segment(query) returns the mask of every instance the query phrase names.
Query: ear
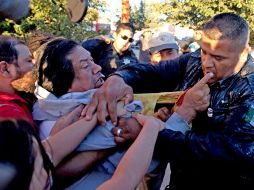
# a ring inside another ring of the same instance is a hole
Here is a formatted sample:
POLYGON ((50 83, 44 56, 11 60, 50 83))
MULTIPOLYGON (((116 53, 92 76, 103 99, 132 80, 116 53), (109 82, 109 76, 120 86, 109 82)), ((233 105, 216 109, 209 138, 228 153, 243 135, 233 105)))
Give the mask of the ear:
POLYGON ((11 74, 9 70, 9 64, 5 61, 0 61, 0 74, 5 77, 9 77, 11 74))
POLYGON ((248 46, 244 48, 240 56, 241 63, 242 62, 246 62, 248 57, 249 51, 249 47, 248 46))
POLYGON ((203 33, 202 30, 196 30, 194 33, 194 37, 195 41, 200 41, 202 37, 203 33))

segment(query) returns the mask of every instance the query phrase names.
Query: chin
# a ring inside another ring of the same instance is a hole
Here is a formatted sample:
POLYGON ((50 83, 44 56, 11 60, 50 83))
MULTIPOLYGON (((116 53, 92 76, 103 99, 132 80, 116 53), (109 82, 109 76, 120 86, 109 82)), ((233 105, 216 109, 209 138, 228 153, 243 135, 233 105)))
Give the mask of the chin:
POLYGON ((211 85, 217 82, 218 80, 214 78, 210 79, 207 83, 207 84, 211 85))
POLYGON ((95 86, 95 88, 99 88, 104 84, 104 80, 103 82, 97 83, 95 86))

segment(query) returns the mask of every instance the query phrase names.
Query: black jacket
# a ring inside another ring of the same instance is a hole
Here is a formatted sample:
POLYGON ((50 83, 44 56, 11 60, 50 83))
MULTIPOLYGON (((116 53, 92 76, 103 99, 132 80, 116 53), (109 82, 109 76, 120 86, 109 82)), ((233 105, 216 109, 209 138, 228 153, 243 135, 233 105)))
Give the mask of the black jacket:
POLYGON ((82 45, 85 49, 89 51, 94 60, 94 62, 102 67, 102 71, 101 71, 106 77, 117 70, 120 67, 127 64, 132 63, 137 64, 138 62, 137 57, 136 59, 135 55, 132 50, 128 50, 126 51, 121 55, 116 52, 113 47, 112 43, 107 44, 104 40, 97 38, 93 38, 95 39, 89 39, 83 42, 82 45))
MULTIPOLYGON (((238 74, 229 77, 210 86, 211 98, 209 107, 212 109, 212 117, 208 117, 207 112, 199 113, 192 123, 192 128, 184 134, 169 130, 165 130, 160 133, 156 147, 156 153, 162 159, 170 162, 171 168, 171 172, 170 189, 250 189, 254 189, 254 66, 252 58, 249 57, 248 61, 238 74)), ((135 84, 135 89, 140 89, 144 91, 151 91, 154 87, 157 91, 178 90, 184 90, 192 86, 204 76, 201 67, 200 51, 197 51, 192 54, 185 55, 177 60, 165 62, 156 67, 152 66, 142 66, 134 72, 130 66, 118 72, 128 83, 135 84), (137 86, 142 83, 147 83, 148 78, 145 76, 150 76, 154 75, 149 87, 141 86, 137 86), (152 86, 157 83, 157 86, 152 86)))

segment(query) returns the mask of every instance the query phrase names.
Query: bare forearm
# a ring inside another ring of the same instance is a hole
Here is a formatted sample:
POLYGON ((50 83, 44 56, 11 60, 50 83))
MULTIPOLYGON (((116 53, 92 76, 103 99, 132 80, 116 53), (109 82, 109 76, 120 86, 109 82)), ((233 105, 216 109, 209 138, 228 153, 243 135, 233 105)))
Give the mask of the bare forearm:
POLYGON ((62 182, 60 184, 63 188, 70 185, 81 177, 83 176, 103 159, 113 152, 113 149, 105 149, 107 150, 90 151, 82 152, 78 152, 71 155, 65 159, 57 166, 56 170, 58 181, 62 182))
POLYGON ((84 118, 74 123, 55 134, 51 136, 48 137, 46 141, 42 142, 47 151, 51 154, 52 160, 55 166, 65 157, 73 151, 79 144, 89 132, 93 129, 96 124, 97 120, 95 115, 92 120, 88 121, 87 122, 84 118))
POLYGON ((69 113, 59 118, 54 125, 50 132, 50 134, 51 136, 57 133, 61 130, 75 122, 79 120, 80 119, 80 115, 84 107, 84 105, 80 104, 82 105, 80 105, 69 113))
POLYGON ((151 125, 143 127, 143 128, 138 137, 132 145, 128 150, 119 164, 115 173, 113 177, 108 181, 98 188, 98 190, 115 189, 130 190, 134 189, 140 181, 147 170, 151 161, 153 153, 154 147, 157 137, 159 131, 158 128, 151 125), (128 179, 128 185, 124 184, 128 179))

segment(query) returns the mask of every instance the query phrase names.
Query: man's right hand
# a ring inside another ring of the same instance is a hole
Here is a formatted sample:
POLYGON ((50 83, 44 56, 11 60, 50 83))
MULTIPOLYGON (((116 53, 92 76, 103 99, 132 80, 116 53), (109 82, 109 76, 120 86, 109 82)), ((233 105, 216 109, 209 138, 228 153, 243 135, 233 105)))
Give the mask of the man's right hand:
POLYGON ((116 110, 117 105, 117 101, 122 100, 123 98, 125 105, 133 100, 133 91, 131 87, 127 85, 121 77, 114 75, 110 77, 109 77, 101 87, 97 90, 93 96, 92 100, 90 102, 85 108, 82 113, 82 116, 85 116, 88 121, 92 118, 93 113, 97 112, 97 116, 99 123, 103 124, 106 123, 106 117, 109 115, 113 124, 116 125, 117 123, 117 108, 116 110))
POLYGON ((160 108, 157 112, 154 113, 154 117, 155 117, 163 121, 164 122, 166 122, 171 115, 172 114, 170 110, 166 107, 164 107, 160 108))
POLYGON ((184 98, 182 104, 177 108, 176 112, 181 116, 189 123, 195 118, 197 113, 203 111, 205 111, 208 107, 210 103, 210 89, 207 84, 209 80, 213 77, 213 73, 207 73, 204 77, 191 88, 188 90, 184 96, 184 98))

